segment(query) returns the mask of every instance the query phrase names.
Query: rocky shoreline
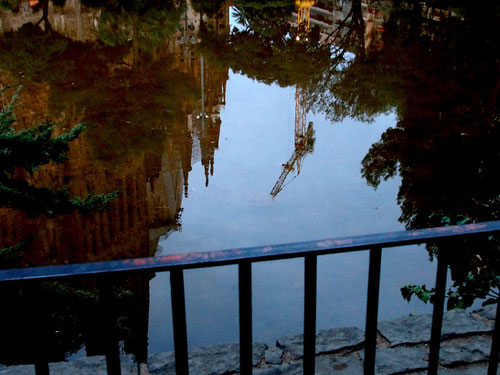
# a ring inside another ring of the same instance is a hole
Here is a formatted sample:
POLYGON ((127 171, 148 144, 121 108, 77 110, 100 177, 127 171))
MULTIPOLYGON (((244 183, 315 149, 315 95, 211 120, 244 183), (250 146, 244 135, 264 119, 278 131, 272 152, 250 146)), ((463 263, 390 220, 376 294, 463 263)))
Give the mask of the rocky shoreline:
MULTIPOLYGON (((457 310, 444 313, 443 328, 443 340, 441 345, 439 374, 448 375, 473 375, 486 374, 496 309, 496 305, 469 312, 457 310)), ((425 374, 428 361, 428 342, 430 338, 431 315, 415 315, 379 323, 376 374, 425 374)), ((360 328, 351 327, 318 331, 316 341, 316 374, 325 375, 332 373, 350 375, 363 374, 363 349, 364 333, 360 328)), ((303 335, 294 335, 278 339, 275 346, 270 347, 263 343, 255 343, 253 349, 254 374, 263 375, 297 375, 302 374, 303 335)), ((189 353, 190 375, 226 375, 239 373, 239 344, 231 344, 192 349, 189 353)), ((122 374, 145 374, 175 375, 174 353, 170 352, 150 355, 148 363, 137 366, 131 355, 123 355, 121 359, 122 374)), ((106 366, 104 357, 88 357, 69 362, 50 363, 50 373, 56 375, 76 374, 91 375, 106 374, 106 366)), ((0 367, 0 375, 34 374, 34 366, 22 366, 0 367)))

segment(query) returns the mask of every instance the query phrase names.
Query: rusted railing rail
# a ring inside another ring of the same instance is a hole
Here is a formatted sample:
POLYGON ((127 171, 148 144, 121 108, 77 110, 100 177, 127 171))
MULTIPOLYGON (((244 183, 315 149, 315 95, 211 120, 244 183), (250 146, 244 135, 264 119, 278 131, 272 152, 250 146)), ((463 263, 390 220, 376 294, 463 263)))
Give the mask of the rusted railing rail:
MULTIPOLYGON (((177 375, 189 373, 188 361, 187 338, 183 270, 226 265, 239 265, 240 352, 240 371, 243 375, 252 373, 252 324, 251 271, 252 263, 257 262, 301 257, 305 258, 304 313, 304 374, 314 374, 315 363, 316 307, 317 256, 365 250, 370 251, 369 264, 365 341, 364 374, 375 374, 377 322, 382 248, 425 243, 432 241, 489 234, 500 231, 500 221, 378 234, 363 236, 229 250, 194 253, 93 263, 0 270, 0 283, 7 283, 29 281, 45 281, 94 275, 103 275, 151 271, 156 272, 170 271, 171 280, 172 313, 174 330, 174 344, 177 375)), ((446 256, 439 256, 436 279, 436 292, 432 322, 428 374, 437 375, 448 264, 446 256)), ((499 308, 497 312, 488 369, 488 374, 493 375, 497 373, 500 344, 499 308)), ((112 350, 107 354, 108 374, 120 374, 119 358, 117 350, 112 350)), ((49 374, 48 364, 41 361, 35 364, 37 374, 49 374)))

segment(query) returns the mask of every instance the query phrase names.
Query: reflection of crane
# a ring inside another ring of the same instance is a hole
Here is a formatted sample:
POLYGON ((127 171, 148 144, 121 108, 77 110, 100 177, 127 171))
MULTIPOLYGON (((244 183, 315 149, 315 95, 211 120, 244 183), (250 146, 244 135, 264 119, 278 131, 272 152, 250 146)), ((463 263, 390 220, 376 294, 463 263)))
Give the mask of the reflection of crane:
POLYGON ((287 163, 283 165, 283 169, 281 174, 273 188, 270 194, 273 198, 283 189, 285 180, 290 172, 294 170, 296 164, 297 170, 297 176, 300 174, 302 161, 306 154, 312 152, 315 140, 314 135, 313 124, 311 121, 306 127, 306 119, 307 111, 304 105, 304 96, 301 88, 297 86, 295 98, 296 102, 295 109, 295 132, 294 136, 295 142, 295 150, 287 163))
MULTIPOLYGON (((306 99, 306 92, 297 84, 295 96, 295 131, 294 135, 295 145, 295 150, 287 163, 283 165, 283 169, 281 174, 272 190, 270 194, 273 198, 283 189, 285 181, 289 173, 297 167, 297 174, 294 178, 300 174, 302 161, 306 154, 313 151, 314 137, 313 123, 311 121, 306 127, 307 108, 305 107, 306 99)), ((296 0, 297 12, 298 16, 297 21, 297 33, 296 40, 300 42, 302 34, 306 36, 304 39, 307 41, 307 36, 310 29, 310 9, 314 4, 315 0, 296 0)))

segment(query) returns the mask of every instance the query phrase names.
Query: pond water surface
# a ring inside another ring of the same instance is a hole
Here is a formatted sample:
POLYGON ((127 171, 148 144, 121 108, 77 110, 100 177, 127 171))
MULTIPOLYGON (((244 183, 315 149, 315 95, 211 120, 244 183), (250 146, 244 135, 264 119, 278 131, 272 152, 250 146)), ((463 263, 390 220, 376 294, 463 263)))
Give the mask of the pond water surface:
MULTIPOLYGON (((0 14, 0 87, 12 86, 0 98, 5 106, 22 84, 15 108, 15 133, 44 121, 54 121, 53 137, 62 135, 82 121, 86 129, 70 143, 66 162, 41 164, 32 174, 20 160, 5 159, 0 175, 0 263, 3 268, 87 262, 294 242, 499 219, 498 93, 500 86, 497 7, 416 2, 368 1, 316 1, 308 19, 297 18, 303 2, 236 1, 166 2, 47 1, 3 2, 0 14), (92 209, 65 202, 68 198, 114 193, 92 209), (63 197, 52 192, 65 188, 69 193, 63 197)), ((65 284, 48 284, 25 290, 1 289, 11 310, 1 312, 0 364, 29 363, 39 348, 23 345, 40 324, 49 328, 46 356, 54 360, 101 353, 100 333, 90 318, 99 315, 99 284, 92 279, 65 284), (35 323, 19 328, 28 317, 26 308, 42 311, 35 323)), ((450 307, 478 305, 490 289, 497 290, 498 240, 494 237, 469 242, 388 249, 383 252, 380 320, 433 309, 415 298, 408 304, 399 289, 408 284, 433 286, 436 266, 428 257, 452 249, 461 253, 451 263, 450 284, 463 285, 450 300, 450 307)), ((134 352, 140 362, 147 353, 173 350, 169 274, 129 276, 115 280, 115 301, 120 310, 116 325, 124 352, 134 352)), ((238 342, 238 300, 237 267, 230 266, 185 271, 189 347, 238 342)), ((271 344, 279 337, 303 331, 303 259, 257 263, 253 267, 253 339, 271 344)), ((318 329, 351 326, 364 327, 368 256, 366 252, 324 256, 318 259, 318 329)), ((9 147, 7 130, 1 130, 0 147, 9 147)))

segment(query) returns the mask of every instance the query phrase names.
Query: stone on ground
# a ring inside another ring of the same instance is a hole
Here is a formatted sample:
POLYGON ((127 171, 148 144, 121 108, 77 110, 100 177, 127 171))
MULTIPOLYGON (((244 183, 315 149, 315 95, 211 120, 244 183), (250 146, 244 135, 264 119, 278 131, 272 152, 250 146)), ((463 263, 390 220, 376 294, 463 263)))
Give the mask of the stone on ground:
MULTIPOLYGON (((405 347, 399 346, 394 348, 383 348, 377 349, 376 356, 376 374, 385 375, 396 374, 420 369, 424 369, 428 367, 428 362, 426 361, 427 351, 419 347, 405 347)), ((360 355, 361 359, 364 360, 364 354, 361 350, 360 355)))
MULTIPOLYGON (((393 345, 416 343, 425 342, 430 340, 432 317, 430 314, 422 315, 410 316, 388 321, 380 322, 378 325, 379 332, 393 345)), ((444 314, 442 331, 444 338, 467 334, 471 333, 491 331, 492 327, 485 323, 474 319, 471 314, 463 310, 453 310, 444 314)))
MULTIPOLYGON (((316 338, 316 354, 332 353, 340 350, 357 346, 364 342, 364 333, 361 329, 354 327, 350 327, 346 328, 342 328, 318 331, 316 338)), ((303 334, 288 336, 279 339, 277 345, 286 352, 289 352, 292 359, 300 359, 303 355, 303 334)))
POLYGON ((488 360, 491 348, 491 337, 485 336, 480 336, 457 342, 444 342, 441 344, 440 355, 440 363, 446 367, 475 362, 488 360))
MULTIPOLYGON (((363 375, 363 368, 361 362, 355 356, 351 355, 346 357, 322 357, 316 358, 316 366, 315 375, 329 375, 333 374, 337 375, 363 375)), ((288 364, 280 366, 275 366, 259 369, 255 369, 253 373, 256 375, 303 375, 303 369, 302 362, 298 362, 296 363, 288 364)))

